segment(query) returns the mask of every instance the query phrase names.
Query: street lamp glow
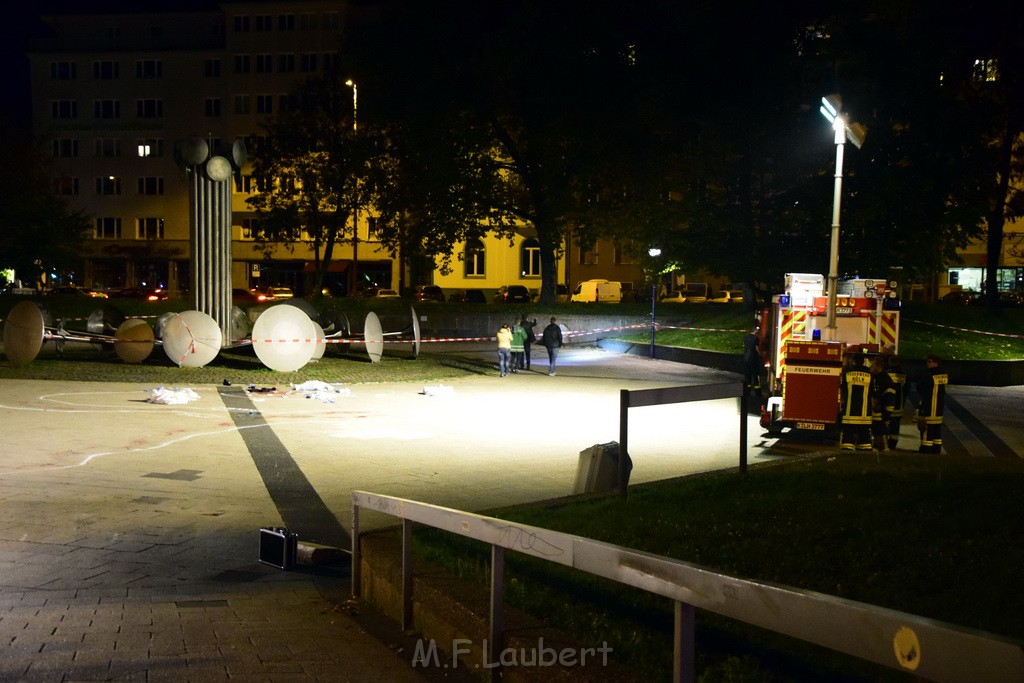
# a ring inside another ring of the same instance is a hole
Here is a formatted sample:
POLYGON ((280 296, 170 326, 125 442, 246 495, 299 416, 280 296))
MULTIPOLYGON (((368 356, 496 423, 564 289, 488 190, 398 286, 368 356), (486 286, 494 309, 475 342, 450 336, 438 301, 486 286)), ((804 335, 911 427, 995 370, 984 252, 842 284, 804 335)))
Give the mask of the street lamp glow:
POLYGON ((357 109, 358 91, 357 84, 351 79, 347 79, 344 84, 352 88, 353 101, 353 130, 357 130, 357 109))
POLYGON ((836 307, 838 280, 838 264, 840 229, 840 213, 844 143, 848 140, 859 149, 866 136, 866 129, 859 124, 848 124, 846 116, 840 113, 842 107, 841 98, 834 94, 822 98, 819 110, 832 126, 835 132, 834 140, 836 148, 835 174, 828 283, 826 340, 835 341, 837 336, 836 307))
POLYGON ((648 254, 649 252, 649 256, 653 257, 657 257, 661 255, 661 250, 658 248, 650 248, 648 254))

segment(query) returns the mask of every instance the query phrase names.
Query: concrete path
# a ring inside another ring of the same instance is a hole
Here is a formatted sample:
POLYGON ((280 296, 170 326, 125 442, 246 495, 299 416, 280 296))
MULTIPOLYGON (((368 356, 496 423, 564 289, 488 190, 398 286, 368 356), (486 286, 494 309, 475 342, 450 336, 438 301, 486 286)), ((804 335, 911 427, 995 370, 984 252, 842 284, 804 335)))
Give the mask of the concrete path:
MULTIPOLYGON (((321 567, 282 571, 258 561, 259 528, 286 525, 305 540, 343 546, 349 542, 351 490, 359 489, 475 511, 571 494, 581 449, 618 439, 619 390, 737 381, 737 376, 698 367, 588 349, 564 349, 556 376, 550 377, 543 359, 529 372, 501 378, 489 366, 490 348, 480 352, 482 374, 437 386, 403 383, 348 386, 340 392, 292 391, 246 392, 243 387, 194 386, 199 399, 180 406, 148 403, 155 386, 0 380, 0 647, 0 680, 241 680, 418 681, 452 673, 409 669, 394 642, 368 634, 366 616, 351 613, 348 571, 321 567)), ((735 400, 637 409, 630 417, 631 484, 738 465, 738 415, 735 400)), ((773 459, 753 416, 749 418, 750 464, 773 459)), ((1007 443, 1020 445, 1020 429, 1009 423, 995 425, 1007 443)), ((394 520, 362 516, 363 528, 394 524, 394 520)))
MULTIPOLYGON (((425 672, 410 669, 396 652, 370 634, 348 612, 348 572, 315 567, 282 571, 257 561, 260 527, 288 525, 303 539, 341 545, 348 542, 351 490, 362 489, 473 510, 565 495, 571 493, 580 449, 617 439, 619 389, 735 380, 734 376, 693 367, 591 350, 565 350, 557 376, 535 371, 502 378, 488 373, 430 389, 412 384, 354 385, 334 394, 285 390, 257 394, 238 387, 194 386, 199 399, 183 405, 148 404, 156 387, 122 384, 1 381, 0 418, 4 446, 0 467, 0 679, 32 681, 87 680, 421 680, 425 672)), ((680 431, 677 417, 638 418, 631 438, 636 482, 737 464, 736 413, 719 432, 698 425, 705 419, 697 408, 691 429, 680 431)))

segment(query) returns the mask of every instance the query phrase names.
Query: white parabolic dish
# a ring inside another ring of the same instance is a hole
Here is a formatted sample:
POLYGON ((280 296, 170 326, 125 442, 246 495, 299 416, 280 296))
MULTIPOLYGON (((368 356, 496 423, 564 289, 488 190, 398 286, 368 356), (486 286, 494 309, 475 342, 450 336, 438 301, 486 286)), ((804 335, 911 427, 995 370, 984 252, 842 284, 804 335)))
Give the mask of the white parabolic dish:
POLYGON ((270 369, 281 372, 290 372, 300 369, 309 362, 316 350, 318 334, 313 322, 305 312, 294 306, 271 306, 256 319, 251 336, 254 350, 258 358, 270 369))

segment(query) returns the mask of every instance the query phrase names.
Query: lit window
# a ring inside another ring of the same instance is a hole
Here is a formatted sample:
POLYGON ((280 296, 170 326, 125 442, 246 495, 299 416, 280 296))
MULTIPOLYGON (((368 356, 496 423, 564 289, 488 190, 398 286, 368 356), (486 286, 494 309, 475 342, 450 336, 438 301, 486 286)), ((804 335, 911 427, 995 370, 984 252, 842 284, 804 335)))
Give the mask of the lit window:
POLYGON ((485 247, 481 240, 478 239, 467 242, 465 253, 465 275, 468 277, 481 277, 485 275, 485 247))
POLYGON ((139 157, 163 157, 163 139, 140 139, 137 144, 138 154, 139 157))
POLYGON ((540 277, 540 251, 538 239, 530 238, 523 241, 521 248, 521 275, 524 277, 540 277))

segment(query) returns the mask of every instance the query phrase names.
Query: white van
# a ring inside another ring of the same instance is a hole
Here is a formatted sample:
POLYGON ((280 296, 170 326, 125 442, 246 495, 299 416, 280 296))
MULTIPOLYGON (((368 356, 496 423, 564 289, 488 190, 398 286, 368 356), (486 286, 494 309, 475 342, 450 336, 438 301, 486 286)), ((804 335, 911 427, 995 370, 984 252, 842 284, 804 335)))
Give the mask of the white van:
POLYGON ((571 297, 571 302, 584 302, 617 303, 621 302, 622 294, 622 287, 620 282, 614 282, 603 279, 592 279, 578 284, 571 297))

